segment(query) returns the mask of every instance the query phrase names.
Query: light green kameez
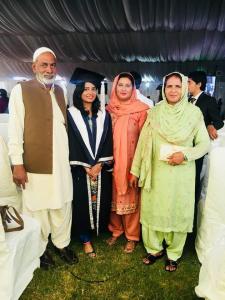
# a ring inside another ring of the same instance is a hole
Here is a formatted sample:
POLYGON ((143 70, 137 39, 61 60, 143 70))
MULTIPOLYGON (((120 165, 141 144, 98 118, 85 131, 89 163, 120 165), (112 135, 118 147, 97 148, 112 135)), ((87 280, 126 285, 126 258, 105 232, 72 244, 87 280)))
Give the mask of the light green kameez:
MULTIPOLYGON (((174 166, 169 165, 167 162, 159 160, 160 145, 168 143, 169 142, 162 137, 157 132, 153 130, 152 135, 153 144, 152 153, 152 167, 151 188, 150 192, 142 188, 141 201, 141 224, 147 226, 154 230, 168 232, 191 232, 194 212, 195 175, 195 162, 194 160, 204 155, 208 147, 208 136, 202 116, 199 111, 199 118, 203 120, 192 137, 191 135, 189 139, 178 146, 184 146, 188 149, 184 151, 189 161, 180 165, 174 166), (196 145, 197 146, 193 147, 193 140, 196 145)), ((134 160, 132 168, 132 174, 136 173, 134 160)), ((139 145, 141 148, 141 143, 145 143, 145 140, 140 141, 139 145)), ((150 119, 153 111, 152 110, 149 114, 150 119)), ((157 107, 155 107, 155 110, 157 114, 157 107)))
POLYGON ((187 101, 187 95, 181 101, 179 110, 181 111, 181 118, 174 107, 170 105, 164 100, 153 108, 150 112, 141 133, 132 166, 131 173, 139 178, 139 185, 142 189, 141 194, 141 213, 142 233, 145 247, 148 253, 154 253, 159 252, 152 246, 157 234, 152 231, 157 231, 158 237, 160 233, 166 238, 166 233, 174 233, 183 233, 181 238, 180 246, 176 243, 180 249, 175 255, 173 259, 180 257, 183 249, 186 233, 192 231, 194 213, 195 189, 195 160, 201 157, 207 152, 209 145, 209 139, 202 115, 201 111, 187 101), (162 144, 171 144, 186 147, 182 151, 188 159, 188 161, 176 166, 169 165, 166 161, 159 160, 160 148, 162 144), (184 128, 179 128, 179 126, 184 126, 184 128), (168 135, 164 134, 168 131, 168 135))

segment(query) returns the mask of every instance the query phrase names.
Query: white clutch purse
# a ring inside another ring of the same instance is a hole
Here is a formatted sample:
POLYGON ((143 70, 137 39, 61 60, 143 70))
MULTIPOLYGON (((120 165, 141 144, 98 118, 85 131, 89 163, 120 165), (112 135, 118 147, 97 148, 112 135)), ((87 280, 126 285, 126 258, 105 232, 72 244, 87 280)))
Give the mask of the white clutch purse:
POLYGON ((166 161, 168 161, 168 157, 174 153, 177 152, 181 152, 185 150, 187 148, 183 146, 179 146, 171 144, 162 144, 160 147, 160 149, 159 160, 166 161))

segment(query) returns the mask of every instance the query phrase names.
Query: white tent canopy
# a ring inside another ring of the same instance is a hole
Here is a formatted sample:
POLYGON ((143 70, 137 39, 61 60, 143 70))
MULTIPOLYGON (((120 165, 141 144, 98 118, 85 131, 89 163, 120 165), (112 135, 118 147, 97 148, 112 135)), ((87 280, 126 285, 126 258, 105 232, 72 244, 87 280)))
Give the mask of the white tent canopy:
POLYGON ((16 76, 31 77, 31 61, 34 50, 42 45, 52 48, 58 57, 60 75, 64 76, 69 79, 74 69, 80 67, 99 72, 111 79, 117 72, 135 70, 154 79, 159 78, 171 71, 178 70, 185 73, 198 67, 203 68, 209 73, 222 72, 225 66, 225 0, 219 0, 135 0, 23 0, 1 0, 0 8, 0 80, 10 79, 16 76))

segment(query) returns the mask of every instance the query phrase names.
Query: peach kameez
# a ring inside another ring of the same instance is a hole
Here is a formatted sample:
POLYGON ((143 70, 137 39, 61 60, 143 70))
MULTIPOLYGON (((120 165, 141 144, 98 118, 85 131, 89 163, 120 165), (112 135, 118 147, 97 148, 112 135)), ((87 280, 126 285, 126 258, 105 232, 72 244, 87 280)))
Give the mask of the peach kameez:
POLYGON ((113 190, 112 209, 110 219, 109 229, 112 233, 112 237, 118 237, 124 233, 128 240, 139 241, 140 235, 140 193, 138 189, 130 188, 128 185, 128 180, 130 175, 130 171, 134 155, 141 129, 146 119, 147 115, 148 106, 136 99, 136 90, 134 86, 131 98, 125 103, 120 103, 116 95, 115 90, 118 79, 118 75, 114 81, 108 109, 112 118, 114 150, 114 162, 113 190))
MULTIPOLYGON (((112 211, 110 217, 109 229, 112 233, 113 236, 118 237, 124 233, 127 239, 130 240, 139 241, 140 233, 140 193, 139 189, 135 189, 128 187, 125 195, 121 195, 117 192, 114 179, 113 182, 113 188, 112 211)), ((143 125, 145 121, 147 115, 146 111, 142 111, 137 113, 131 114, 129 118, 127 132, 127 151, 128 149, 127 158, 127 179, 129 176, 132 163, 140 132, 143 125)), ((114 124, 114 117, 112 113, 112 119, 114 124)), ((116 174, 113 175, 116 176, 116 174)))

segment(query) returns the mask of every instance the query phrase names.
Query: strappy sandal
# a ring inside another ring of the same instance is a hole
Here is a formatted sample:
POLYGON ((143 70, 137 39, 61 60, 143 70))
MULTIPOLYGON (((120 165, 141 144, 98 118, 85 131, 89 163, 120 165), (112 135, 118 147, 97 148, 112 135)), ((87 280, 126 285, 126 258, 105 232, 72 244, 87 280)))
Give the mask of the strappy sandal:
POLYGON ((172 260, 168 259, 167 259, 165 263, 165 271, 170 272, 175 272, 177 269, 178 265, 177 261, 172 260))
POLYGON ((110 238, 106 240, 106 242, 109 246, 113 246, 117 241, 118 238, 113 236, 110 237, 110 238))
POLYGON ((127 242, 124 248, 124 252, 127 253, 132 253, 134 250, 136 246, 137 242, 132 240, 127 240, 127 242))
POLYGON ((97 256, 95 251, 94 250, 90 252, 85 252, 86 255, 91 258, 95 258, 97 256))
POLYGON ((144 257, 143 262, 146 265, 151 265, 155 263, 156 261, 157 260, 163 257, 165 253, 164 252, 163 250, 161 253, 160 251, 157 255, 153 255, 150 253, 146 253, 148 254, 144 257))
POLYGON ((93 248, 92 244, 90 242, 82 244, 84 245, 84 252, 87 256, 91 258, 95 258, 96 257, 96 253, 94 249, 93 248), (89 245, 91 250, 86 251, 85 249, 85 245, 86 247, 88 243, 89 245))

